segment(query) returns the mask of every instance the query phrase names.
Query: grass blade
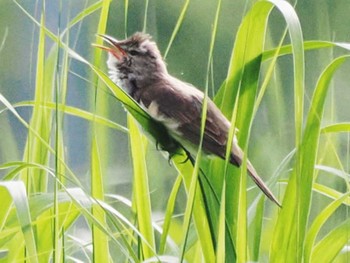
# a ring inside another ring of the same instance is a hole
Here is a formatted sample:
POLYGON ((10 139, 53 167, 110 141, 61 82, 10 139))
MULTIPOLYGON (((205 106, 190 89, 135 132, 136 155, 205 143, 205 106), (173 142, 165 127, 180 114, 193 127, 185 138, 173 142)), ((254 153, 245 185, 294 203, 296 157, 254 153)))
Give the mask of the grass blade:
POLYGON ((26 256, 29 262, 33 262, 35 263, 39 262, 38 257, 36 246, 35 238, 33 228, 33 223, 31 219, 29 206, 26 191, 23 182, 17 181, 9 181, 7 182, 0 182, 0 187, 8 192, 11 197, 16 208, 16 212, 18 221, 22 231, 25 242, 25 246, 27 255, 26 256))
MULTIPOLYGON (((72 27, 81 21, 85 19, 88 15, 92 14, 102 7, 103 5, 106 1, 102 0, 95 2, 86 8, 82 9, 84 10, 78 14, 70 21, 68 25, 65 29, 61 34, 62 35, 66 34, 72 27)), ((105 13, 102 15, 106 15, 105 13)))
POLYGON ((140 131, 134 119, 130 115, 128 118, 128 122, 130 138, 130 142, 133 165, 134 173, 134 191, 133 191, 135 199, 137 220, 140 232, 144 238, 147 242, 141 242, 142 257, 140 258, 146 259, 150 258, 154 256, 155 246, 154 232, 152 224, 152 213, 151 206, 150 193, 148 184, 148 180, 147 169, 145 158, 145 142, 143 136, 140 131))
MULTIPOLYGON (((314 220, 307 234, 305 241, 305 247, 304 258, 305 262, 311 262, 311 257, 313 250, 314 243, 319 232, 322 227, 329 218, 332 214, 333 215, 337 208, 341 206, 345 200, 349 197, 350 193, 350 191, 334 201, 329 205, 320 213, 317 216, 314 220)), ((326 249, 330 251, 330 248, 326 249)), ((336 251, 337 252, 340 250, 336 251)))
POLYGON ((226 253, 225 246, 226 248, 225 241, 225 236, 226 230, 225 232, 226 220, 226 212, 225 214, 226 206, 226 186, 224 181, 221 200, 220 204, 221 204, 220 210, 219 221, 218 240, 216 250, 217 251, 216 258, 216 263, 224 263, 226 258, 226 253))
MULTIPOLYGON (((104 117, 94 114, 76 107, 65 105, 67 104, 57 104, 50 102, 46 102, 41 105, 41 106, 51 110, 55 110, 56 109, 68 115, 69 115, 90 121, 92 122, 93 121, 98 124, 117 130, 124 133, 128 133, 128 129, 125 127, 104 117)), ((13 105, 15 109, 16 108, 19 107, 31 106, 35 105, 33 101, 23 101, 13 105)), ((0 113, 2 112, 1 110, 0 113)))
POLYGON ((167 47, 164 53, 164 59, 166 58, 168 53, 169 53, 171 46, 182 24, 189 6, 190 0, 185 0, 185 2, 180 14, 180 15, 176 23, 175 27, 173 31, 167 47))
POLYGON ((336 123, 338 124, 329 125, 323 128, 322 127, 321 133, 331 133, 346 132, 350 132, 350 123, 336 123))
MULTIPOLYGON (((52 98, 52 94, 50 82, 55 68, 56 52, 51 52, 50 62, 47 63, 50 65, 45 65, 45 24, 44 13, 41 17, 37 61, 35 92, 35 103, 32 116, 30 123, 31 129, 35 131, 45 142, 49 142, 50 129, 51 123, 51 115, 39 106, 45 101, 50 101, 52 98)), ((24 153, 24 158, 29 162, 40 163, 44 165, 46 164, 48 157, 46 148, 41 141, 36 138, 30 130, 29 131, 24 153)), ((46 175, 42 172, 35 175, 33 170, 29 170, 22 173, 21 178, 25 183, 27 188, 28 193, 37 192, 46 192, 47 180, 46 175)))
MULTIPOLYGON (((216 105, 219 105, 222 111, 231 121, 231 126, 240 129, 239 138, 240 145, 245 149, 247 145, 254 108, 254 104, 259 80, 261 59, 265 36, 267 20, 273 5, 267 1, 261 1, 256 3, 245 17, 240 26, 237 34, 226 81, 221 88, 215 98, 216 105), (234 116, 235 109, 237 109, 237 117, 234 116)), ((245 262, 248 260, 247 249, 247 225, 246 202, 246 172, 244 167, 246 167, 246 158, 245 156, 241 171, 238 176, 238 170, 229 169, 228 174, 230 179, 227 179, 227 186, 226 193, 231 194, 225 198, 232 201, 226 203, 227 207, 227 217, 231 226, 232 234, 235 240, 237 258, 237 262, 245 262)), ((222 168, 222 173, 225 174, 225 168, 222 168)))
POLYGON ((181 175, 179 175, 176 180, 173 186, 173 188, 168 199, 167 207, 166 209, 164 222, 162 228, 162 232, 160 241, 159 246, 159 250, 158 252, 160 255, 164 253, 166 245, 166 241, 168 234, 172 217, 173 215, 176 199, 179 190, 181 186, 182 180, 182 179, 181 175))
MULTIPOLYGON (((212 241, 213 239, 212 234, 210 230, 210 226, 204 205, 203 194, 201 188, 197 187, 195 192, 194 203, 193 205, 196 209, 193 210, 193 219, 195 223, 199 241, 200 243, 202 252, 206 262, 215 262, 215 252, 212 241)), ((184 181, 185 186, 187 191, 189 191, 191 183, 194 168, 190 162, 183 163, 185 158, 186 160, 186 155, 183 153, 182 155, 180 154, 175 155, 172 159, 176 168, 182 176, 184 181)))
MULTIPOLYGON (((350 44, 348 43, 331 42, 327 41, 304 41, 303 43, 304 49, 305 51, 336 47, 344 49, 349 51, 350 49, 350 44)), ((270 59, 274 57, 277 51, 278 51, 278 55, 281 56, 291 54, 293 53, 293 49, 292 45, 286 45, 279 48, 268 50, 263 52, 262 60, 265 61, 270 59)))
MULTIPOLYGON (((94 121, 91 154, 91 183, 92 197, 103 202, 104 200, 104 186, 103 184, 106 165, 104 159, 100 156, 109 156, 108 152, 107 131, 105 126, 97 126, 95 121, 94 121)), ((92 224, 93 244, 93 255, 94 261, 109 262, 109 250, 108 237, 101 229, 101 225, 103 229, 107 229, 106 216, 105 212, 99 204, 93 204, 92 209, 92 215, 96 220, 100 222, 99 226, 92 224)), ((106 101, 106 97, 100 96, 102 84, 97 76, 93 74, 91 82, 95 84, 94 111, 94 120, 96 119, 96 111, 102 115, 107 115, 108 111, 108 107, 106 101)), ((98 34, 104 34, 106 30, 108 14, 111 0, 103 0, 101 3, 101 9, 97 31, 98 34)), ((101 63, 101 56, 102 50, 98 49, 94 49, 93 64, 99 66, 101 63)), ((98 8, 97 5, 84 10, 89 12, 82 14, 84 18, 90 13, 94 12, 98 8)), ((95 43, 102 45, 102 38, 97 38, 95 43)))
POLYGON ((346 245, 349 241, 350 219, 346 219, 342 224, 335 228, 323 239, 316 245, 312 254, 312 263, 323 262, 333 262, 335 258, 339 253, 346 245))
MULTIPOLYGON (((104 199, 104 188, 103 183, 104 179, 101 167, 100 159, 100 155, 98 151, 98 147, 96 138, 93 138, 92 145, 91 154, 92 152, 91 161, 91 194, 93 198, 103 201, 104 199)), ((97 227, 93 223, 92 228, 92 233, 93 237, 92 241, 93 247, 93 257, 95 262, 109 262, 109 254, 108 237, 97 227)), ((92 209, 92 216, 97 220, 98 220, 103 227, 107 228, 105 212, 98 204, 93 204, 92 209)))
MULTIPOLYGON (((296 162, 296 167, 292 177, 296 179, 295 183, 293 180, 289 182, 286 194, 282 204, 283 208, 279 214, 274 233, 271 248, 271 262, 300 262, 300 251, 295 239, 296 233, 292 229, 299 217, 299 215, 294 214, 295 205, 294 201, 300 204, 300 201, 295 201, 300 195, 298 186, 301 184, 296 182, 301 175, 300 170, 300 164, 296 162)), ((287 23, 289 34, 292 43, 294 74, 294 108, 295 130, 295 143, 297 150, 300 145, 303 119, 304 81, 304 58, 303 41, 300 24, 297 16, 292 6, 288 3, 284 1, 271 1, 280 11, 287 23)), ((299 225, 296 227, 299 229, 299 225)))

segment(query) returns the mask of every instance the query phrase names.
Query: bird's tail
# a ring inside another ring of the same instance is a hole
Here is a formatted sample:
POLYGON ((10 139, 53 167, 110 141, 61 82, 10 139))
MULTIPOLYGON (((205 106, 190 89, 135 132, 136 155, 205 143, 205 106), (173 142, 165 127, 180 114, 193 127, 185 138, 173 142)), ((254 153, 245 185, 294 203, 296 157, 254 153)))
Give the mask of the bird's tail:
MULTIPOLYGON (((260 177, 253 166, 250 162, 251 161, 247 160, 247 169, 248 173, 255 183, 268 198, 275 203, 280 207, 282 207, 278 200, 277 199, 272 192, 260 177)), ((231 160, 232 163, 236 165, 241 166, 243 158, 243 152, 236 142, 233 142, 231 160)))
POLYGON ((270 189, 268 187, 259 176, 256 171, 248 159, 247 161, 247 170, 250 176, 253 180, 255 183, 269 199, 275 203, 280 207, 282 207, 281 205, 270 189))

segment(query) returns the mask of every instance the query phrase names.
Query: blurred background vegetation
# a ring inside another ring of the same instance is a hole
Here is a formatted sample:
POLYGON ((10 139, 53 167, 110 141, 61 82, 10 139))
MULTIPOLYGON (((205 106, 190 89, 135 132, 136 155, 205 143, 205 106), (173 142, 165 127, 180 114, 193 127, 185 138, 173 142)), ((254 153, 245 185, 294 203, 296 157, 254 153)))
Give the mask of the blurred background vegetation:
MULTIPOLYGON (((256 168, 265 180, 271 177, 278 166, 294 146, 294 117, 292 56, 284 56, 278 59, 278 64, 253 124, 249 147, 249 157, 256 168)), ((15 2, 8 0, 0 0, 0 93, 14 105, 18 102, 34 100, 36 63, 39 28, 24 13, 15 2)), ((191 0, 183 22, 166 58, 169 72, 177 77, 203 89, 206 81, 208 55, 213 23, 217 5, 216 1, 191 0)), ((135 32, 144 30, 156 40, 161 51, 164 54, 185 1, 152 1, 128 0, 127 21, 125 14, 125 1, 112 1, 108 18, 107 33, 120 39, 135 32)), ((304 40, 325 40, 339 42, 350 42, 350 5, 348 0, 301 0, 296 3, 292 2, 300 19, 304 40)), ((95 112, 95 99, 97 109, 102 108, 104 117, 126 126, 126 113, 121 105, 105 88, 100 94, 101 98, 96 100, 94 83, 91 71, 83 64, 71 59, 66 104, 91 112, 95 112)), ((244 16, 255 1, 243 0, 236 1, 223 0, 214 51, 212 78, 209 85, 209 95, 213 96, 227 76, 229 61, 237 30, 244 16)), ((132 164, 130 158, 128 134, 105 128, 106 137, 100 153, 104 171, 106 193, 117 193, 128 198, 132 198, 132 164)), ((67 164, 79 178, 86 189, 90 189, 90 154, 93 123, 80 118, 64 115, 63 134, 67 164)), ((149 166, 149 180, 153 212, 161 217, 167 203, 167 198, 176 177, 176 172, 153 144, 149 146, 147 156, 149 162, 156 165, 149 166)), ((327 101, 323 125, 339 122, 350 122, 349 62, 335 74, 327 101)), ((0 164, 22 159, 27 138, 27 130, 10 112, 1 112, 0 117, 0 164)), ((72 1, 46 1, 46 26, 53 32, 57 34, 66 28, 70 20, 88 6, 98 1, 74 0, 72 1)), ((94 42, 100 13, 94 12, 69 30, 69 46, 89 61, 93 61, 93 48, 90 44, 94 42)), ((324 160, 323 165, 328 163, 335 168, 350 173, 349 133, 321 136, 321 144, 329 145, 329 151, 320 153, 324 160)), ((306 90, 305 107, 307 109, 318 78, 331 59, 341 54, 342 50, 332 49, 306 51, 306 90)), ((279 13, 274 10, 271 15, 268 28, 266 50, 277 46, 285 29, 285 22, 279 13)), ((20 5, 39 21, 42 3, 38 1, 17 1, 20 5)), ((336 189, 344 192, 346 186, 337 179, 320 173, 320 180, 332 185, 336 189)), ((29 123, 32 107, 18 107, 18 112, 29 123)), ((329 227, 343 220, 347 213, 342 211, 329 222, 329 227)), ((180 214, 183 210, 183 204, 186 197, 182 188, 183 199, 178 198, 176 208, 180 214)), ((47 54, 54 43, 47 38, 47 54)), ((99 66, 106 71, 104 63, 99 66)), ((284 43, 290 43, 287 36, 284 43)), ((5 173, 0 170, 0 177, 5 173)), ((318 209, 316 204, 312 209, 318 209)))

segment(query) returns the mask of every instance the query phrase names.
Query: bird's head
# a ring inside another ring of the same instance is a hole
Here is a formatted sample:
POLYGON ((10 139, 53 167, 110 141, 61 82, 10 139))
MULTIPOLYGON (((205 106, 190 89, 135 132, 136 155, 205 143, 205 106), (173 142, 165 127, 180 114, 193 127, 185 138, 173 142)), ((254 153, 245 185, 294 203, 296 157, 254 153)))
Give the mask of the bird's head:
POLYGON ((158 48, 155 42, 151 40, 151 38, 148 34, 140 33, 136 33, 124 40, 119 40, 107 35, 100 35, 107 44, 108 42, 108 46, 94 45, 107 51, 109 55, 107 62, 109 73, 112 79, 121 78, 133 78, 135 81, 147 84, 155 79, 160 77, 167 72, 166 67, 158 48))

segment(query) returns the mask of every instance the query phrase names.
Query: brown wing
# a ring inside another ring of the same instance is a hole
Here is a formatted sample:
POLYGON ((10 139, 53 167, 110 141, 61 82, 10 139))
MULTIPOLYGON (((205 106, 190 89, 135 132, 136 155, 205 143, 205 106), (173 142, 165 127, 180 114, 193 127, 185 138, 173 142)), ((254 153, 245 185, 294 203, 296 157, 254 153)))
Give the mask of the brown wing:
MULTIPOLYGON (((146 89, 141 96, 141 101, 147 109, 152 102, 156 102, 158 114, 163 117, 157 118, 166 126, 170 129, 176 126, 176 131, 183 140, 187 141, 196 146, 199 144, 200 139, 203 98, 203 93, 186 83, 171 78, 169 82, 154 85, 146 89)), ((206 123, 203 140, 203 150, 208 153, 214 154, 223 157, 225 156, 227 137, 230 124, 220 111, 210 99, 208 99, 206 123)))
MULTIPOLYGON (((207 113, 204 133, 203 142, 203 150, 208 153, 214 154, 223 158, 224 158, 226 150, 227 136, 229 129, 229 125, 227 120, 223 117, 221 112, 219 111, 211 100, 208 100, 207 109, 207 113)), ((186 123, 179 127, 179 131, 183 133, 194 144, 198 145, 200 140, 201 126, 201 111, 196 119, 189 123, 186 123)), ((202 100, 195 102, 200 104, 202 108, 202 100)))

